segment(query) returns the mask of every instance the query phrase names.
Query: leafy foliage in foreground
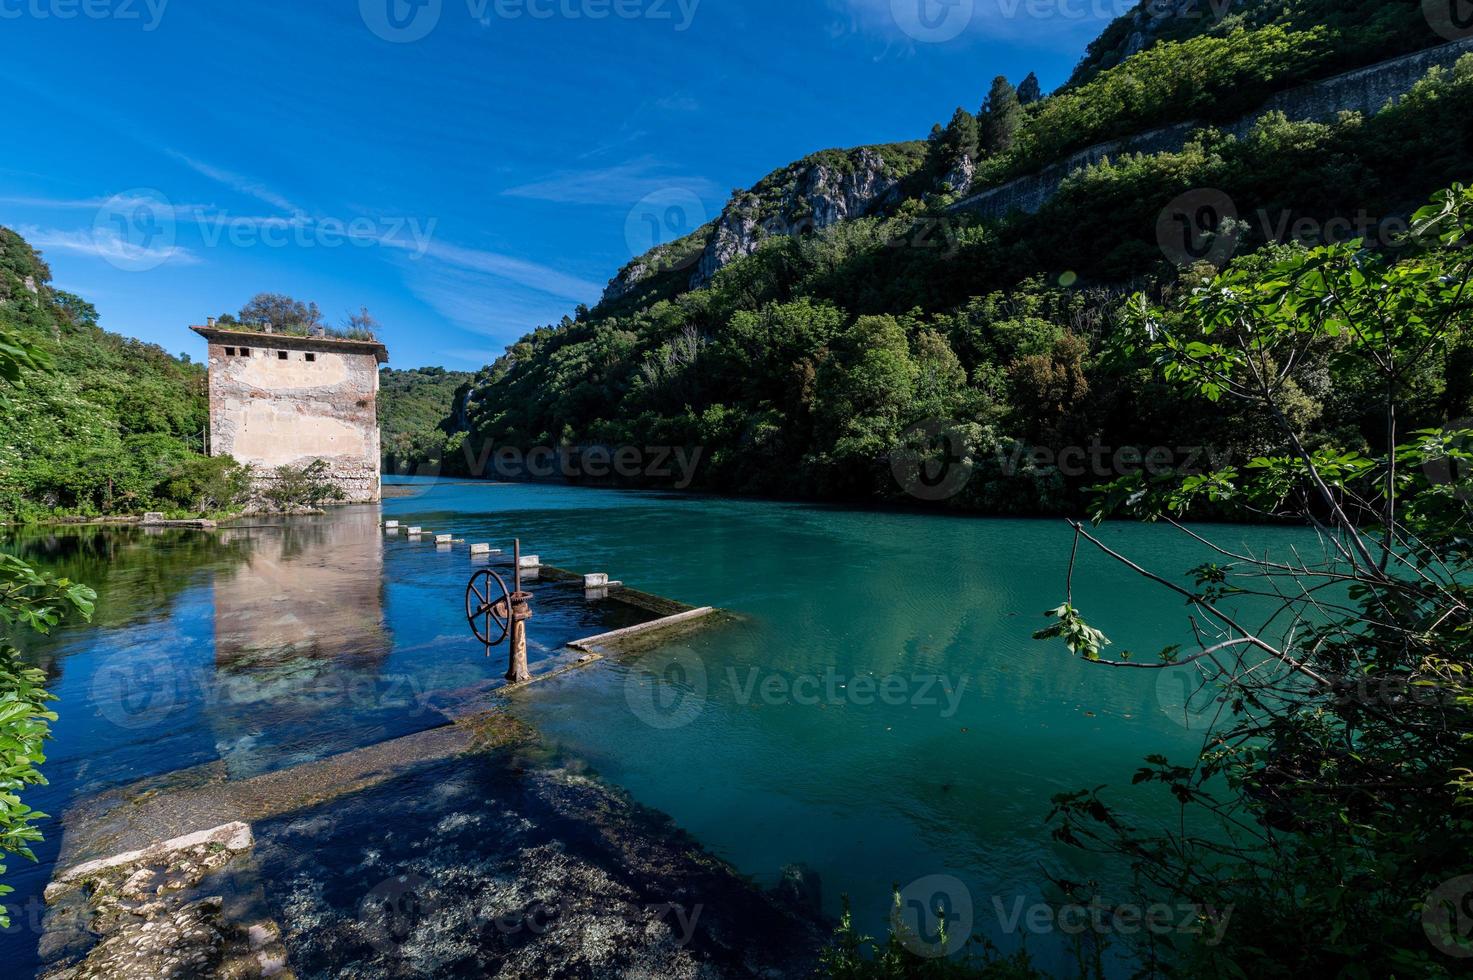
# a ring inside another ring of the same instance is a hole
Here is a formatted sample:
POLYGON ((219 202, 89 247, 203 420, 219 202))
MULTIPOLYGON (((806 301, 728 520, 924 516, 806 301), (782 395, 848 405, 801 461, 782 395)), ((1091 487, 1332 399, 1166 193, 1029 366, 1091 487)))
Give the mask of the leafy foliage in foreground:
POLYGON ((1278 434, 1277 446, 1246 464, 1195 477, 1127 478, 1102 491, 1096 521, 1116 513, 1169 523, 1220 558, 1183 578, 1132 563, 1078 523, 1075 538, 1181 596, 1189 610, 1198 648, 1169 648, 1157 664, 1103 656, 1104 635, 1066 602, 1070 628, 1053 627, 1039 636, 1066 638, 1073 653, 1101 667, 1176 671, 1193 688, 1205 737, 1200 756, 1182 765, 1151 755, 1134 782, 1158 786, 1181 810, 1180 829, 1132 827, 1114 812, 1101 788, 1056 797, 1056 837, 1064 843, 1111 852, 1129 859, 1143 887, 1205 908, 1234 910, 1223 942, 1180 951, 1190 976, 1450 976, 1473 954, 1466 909, 1473 892, 1473 489, 1466 423, 1414 432, 1417 402, 1438 392, 1426 386, 1426 362, 1467 345, 1473 323, 1473 193, 1459 184, 1417 214, 1415 238, 1399 251, 1370 252, 1357 243, 1301 251, 1280 262, 1249 259, 1162 308, 1140 296, 1121 343, 1151 357, 1164 380, 1212 404, 1237 403, 1264 417, 1278 434), (1374 450, 1353 453, 1313 445, 1293 409, 1300 366, 1324 358, 1336 363, 1342 376, 1367 376, 1380 396, 1368 409, 1382 429, 1374 450), (1203 495, 1250 517, 1297 521, 1320 531, 1320 554, 1243 555, 1176 522, 1203 495), (1249 622, 1237 610, 1244 599, 1266 602, 1268 611, 1249 622))
MULTIPOLYGON (((46 691, 44 672, 25 663, 12 640, 17 629, 47 633, 72 612, 90 620, 97 596, 90 588, 37 570, 15 556, 0 553, 0 853, 20 855, 35 861, 31 846, 42 838, 36 823, 48 816, 26 805, 20 796, 27 787, 46 784, 39 767, 45 761, 44 746, 57 715, 45 706, 55 698, 46 691)), ((44 360, 35 349, 17 339, 0 337, 0 371, 11 382, 19 382, 21 370, 28 373, 44 366, 44 360)), ((0 927, 10 928, 9 915, 0 906, 0 927)), ((0 896, 14 891, 10 886, 0 884, 0 896)))
MULTIPOLYGON (((903 929, 892 929, 885 942, 881 943, 855 929, 847 900, 832 942, 820 953, 820 968, 822 975, 833 980, 1037 980, 1044 975, 1034 969, 1025 950, 1005 958, 990 944, 982 940, 971 939, 955 957, 922 956, 907 942, 903 929)), ((945 918, 941 917, 940 946, 946 947, 945 918)), ((901 897, 897 893, 894 900, 898 909, 901 897)))

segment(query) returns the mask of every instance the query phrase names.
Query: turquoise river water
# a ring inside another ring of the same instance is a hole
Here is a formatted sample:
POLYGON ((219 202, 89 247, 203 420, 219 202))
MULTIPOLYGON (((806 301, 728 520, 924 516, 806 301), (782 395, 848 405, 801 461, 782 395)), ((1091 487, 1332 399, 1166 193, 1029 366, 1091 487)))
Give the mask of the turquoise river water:
MULTIPOLYGON (((1191 759, 1203 738, 1179 677, 1094 667, 1030 636, 1063 597, 1072 534, 1062 521, 977 519, 794 504, 546 486, 404 481, 381 507, 348 507, 325 517, 210 532, 73 529, 15 535, 0 544, 100 589, 97 623, 70 626, 27 650, 51 674, 61 716, 46 769, 51 783, 32 792, 32 804, 58 818, 88 795, 191 766, 222 764, 232 780, 281 769, 445 723, 426 703, 439 693, 472 690, 504 671, 504 659, 487 660, 465 627, 461 596, 472 566, 463 543, 444 549, 380 532, 385 517, 506 548, 514 536, 548 565, 604 573, 642 591, 734 614, 705 629, 539 683, 507 699, 507 708, 640 803, 665 813, 706 848, 764 886, 776 885, 785 867, 804 864, 817 875, 825 911, 836 915, 846 895, 867 931, 884 930, 896 885, 931 902, 941 893, 958 923, 1010 950, 1024 944, 1044 968, 1067 969, 1074 940, 1029 909, 1056 897, 1048 879, 1096 880, 1119 900, 1128 898, 1119 866, 1054 843, 1046 820, 1053 794, 1110 784, 1112 799, 1138 824, 1176 819, 1177 811, 1159 792, 1129 784, 1145 755, 1191 759)), ((1075 583, 1075 601, 1121 648, 1145 652, 1191 640, 1181 600, 1086 548, 1075 583)), ((579 584, 534 585, 533 661, 547 659, 569 640, 634 621, 585 600, 579 584)), ((9 861, 16 923, 0 940, 4 961, 35 969, 39 934, 33 909, 62 850, 53 820, 36 862, 9 861)), ((1169 527, 1106 524, 1101 537, 1149 567, 1179 576, 1208 557, 1169 527)), ((1259 550, 1287 542, 1290 531, 1215 527, 1221 542, 1259 550)))

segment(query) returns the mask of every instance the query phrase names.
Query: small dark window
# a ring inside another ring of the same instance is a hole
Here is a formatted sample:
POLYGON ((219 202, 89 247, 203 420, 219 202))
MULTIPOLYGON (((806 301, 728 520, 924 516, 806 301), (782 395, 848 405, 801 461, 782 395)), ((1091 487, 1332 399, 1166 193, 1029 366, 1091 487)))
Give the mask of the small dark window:
POLYGON ((305 353, 305 360, 309 362, 315 362, 315 353, 305 353))
POLYGON ((232 357, 236 355, 236 349, 233 347, 225 347, 225 356, 232 357))
POLYGON ((277 354, 279 360, 288 360, 288 351, 278 351, 278 356, 277 354))
POLYGON ((240 356, 250 358, 253 349, 247 347, 241 347, 240 350, 240 356))

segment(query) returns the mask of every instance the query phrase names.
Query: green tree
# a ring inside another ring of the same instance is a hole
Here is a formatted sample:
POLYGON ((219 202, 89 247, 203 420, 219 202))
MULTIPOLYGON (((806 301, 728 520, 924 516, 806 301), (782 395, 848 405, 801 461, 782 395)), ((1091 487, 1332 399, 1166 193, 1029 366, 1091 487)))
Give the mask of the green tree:
POLYGON ((1024 124, 1025 117, 1017 92, 1005 76, 998 76, 994 81, 979 114, 979 141, 982 154, 990 157, 1008 153, 1013 148, 1018 132, 1024 124))
POLYGON ((976 117, 965 109, 958 107, 949 123, 940 136, 938 143, 938 171, 941 176, 947 175, 966 162, 975 162, 978 156, 979 132, 976 117))
POLYGON ((240 323, 255 325, 270 323, 277 329, 309 329, 322 323, 322 315, 316 303, 299 301, 285 294, 263 292, 257 294, 243 306, 238 315, 240 323))
POLYGON ((1043 97, 1041 85, 1036 73, 1030 72, 1017 89, 1017 95, 1019 103, 1024 106, 1040 101, 1043 97))

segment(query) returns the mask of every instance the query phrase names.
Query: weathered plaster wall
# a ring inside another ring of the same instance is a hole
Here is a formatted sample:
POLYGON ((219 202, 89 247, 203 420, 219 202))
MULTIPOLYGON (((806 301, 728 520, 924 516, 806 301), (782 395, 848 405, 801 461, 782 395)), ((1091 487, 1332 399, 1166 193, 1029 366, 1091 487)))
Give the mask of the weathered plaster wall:
POLYGON ((329 464, 331 480, 353 501, 377 501, 380 497, 380 435, 377 420, 378 362, 372 354, 335 352, 327 341, 313 349, 307 342, 260 336, 248 357, 240 355, 241 348, 214 341, 209 346, 209 363, 212 453, 228 454, 263 471, 286 465, 301 466, 320 458, 329 464))
MULTIPOLYGON (((1473 39, 1461 40, 1279 93, 1256 111, 1219 129, 1241 137, 1265 114, 1278 110, 1294 121, 1327 121, 1346 110, 1372 115, 1404 95, 1434 67, 1451 67, 1465 54, 1473 53, 1473 39)), ((1174 125, 1089 147, 1040 172, 979 193, 957 203, 953 209, 999 219, 1010 213, 1036 213, 1058 190, 1065 178, 1080 170, 1129 153, 1155 154, 1181 151, 1199 122, 1174 125)))

